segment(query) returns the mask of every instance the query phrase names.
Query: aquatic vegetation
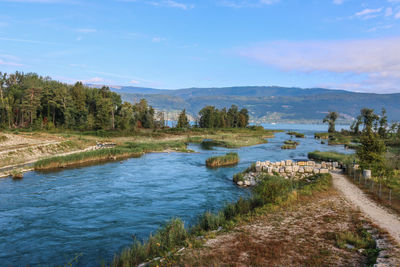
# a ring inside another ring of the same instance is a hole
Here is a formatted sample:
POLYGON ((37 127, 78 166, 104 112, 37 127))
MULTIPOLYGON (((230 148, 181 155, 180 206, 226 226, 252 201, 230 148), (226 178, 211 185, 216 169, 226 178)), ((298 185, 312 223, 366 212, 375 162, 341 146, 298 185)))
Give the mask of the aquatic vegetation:
POLYGON ((287 134, 293 136, 297 137, 298 138, 305 138, 305 135, 302 133, 297 132, 293 131, 288 131, 287 134))
POLYGON ((335 161, 343 163, 351 163, 355 159, 355 155, 353 154, 345 154, 332 151, 324 151, 326 152, 318 151, 308 152, 308 158, 319 161, 335 161))
POLYGON ((284 140, 284 145, 280 147, 282 148, 280 149, 296 149, 299 144, 300 143, 292 140, 286 140, 285 142, 284 140))
POLYGON ((81 152, 63 156, 57 156, 44 159, 37 161, 34 165, 35 170, 42 170, 60 168, 64 168, 68 166, 100 161, 114 160, 132 157, 140 157, 144 153, 165 151, 167 150, 183 152, 187 152, 185 143, 180 141, 164 141, 166 142, 152 143, 138 143, 128 142, 123 145, 112 148, 99 149, 90 151, 81 152))
POLYGON ((239 161, 239 155, 236 153, 232 153, 232 152, 222 156, 217 156, 209 158, 206 161, 206 166, 209 167, 214 167, 229 166, 237 164, 239 161))

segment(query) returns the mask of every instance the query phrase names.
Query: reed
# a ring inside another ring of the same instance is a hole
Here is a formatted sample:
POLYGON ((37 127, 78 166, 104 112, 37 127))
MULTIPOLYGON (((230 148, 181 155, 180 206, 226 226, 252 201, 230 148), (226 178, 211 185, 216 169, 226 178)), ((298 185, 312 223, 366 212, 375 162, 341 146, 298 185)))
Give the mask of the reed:
POLYGON ((237 164, 239 161, 239 155, 236 153, 231 152, 223 156, 219 156, 208 158, 206 161, 206 166, 209 167, 215 168, 216 167, 227 166, 231 166, 237 164))
POLYGON ((334 161, 344 163, 351 163, 355 159, 355 155, 353 154, 345 154, 332 151, 323 151, 325 152, 319 151, 308 152, 308 158, 319 161, 334 161))

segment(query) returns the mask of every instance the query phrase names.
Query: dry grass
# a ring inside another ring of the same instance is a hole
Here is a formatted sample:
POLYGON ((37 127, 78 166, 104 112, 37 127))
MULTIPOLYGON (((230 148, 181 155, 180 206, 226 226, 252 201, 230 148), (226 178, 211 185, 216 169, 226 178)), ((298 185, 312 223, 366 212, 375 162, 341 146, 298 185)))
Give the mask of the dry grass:
POLYGON ((208 240, 203 248, 190 250, 180 258, 179 265, 186 266, 365 266, 368 262, 368 253, 360 253, 355 249, 337 246, 337 233, 358 233, 364 226, 366 222, 359 212, 352 209, 347 202, 342 199, 335 190, 331 189, 329 191, 316 193, 312 196, 301 196, 294 205, 288 205, 273 212, 261 212, 247 222, 243 222, 231 232, 220 235, 213 239, 208 240))

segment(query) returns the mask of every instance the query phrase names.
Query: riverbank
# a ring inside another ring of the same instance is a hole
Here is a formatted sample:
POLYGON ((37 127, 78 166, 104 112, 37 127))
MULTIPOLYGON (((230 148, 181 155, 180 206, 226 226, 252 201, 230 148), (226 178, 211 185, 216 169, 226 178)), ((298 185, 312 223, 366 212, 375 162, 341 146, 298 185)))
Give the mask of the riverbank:
POLYGON ((12 171, 25 172, 33 169, 42 170, 78 166, 140 156, 144 153, 159 152, 191 152, 186 149, 187 143, 200 143, 204 140, 214 140, 217 146, 236 148, 266 143, 268 138, 273 138, 275 130, 266 130, 261 127, 251 127, 243 129, 189 129, 141 130, 133 133, 111 132, 69 132, 60 133, 28 132, 9 132, 3 135, 7 137, 0 145, 0 177, 9 176, 12 171), (114 150, 97 146, 101 143, 110 143, 115 144, 114 150))
POLYGON ((339 266, 371 265, 375 264, 380 249, 385 249, 385 257, 379 260, 394 265, 399 264, 398 250, 387 235, 369 222, 367 218, 352 208, 332 187, 330 174, 317 175, 312 181, 299 184, 294 188, 287 180, 277 177, 271 177, 256 187, 252 199, 241 199, 235 203, 228 205, 218 213, 205 213, 191 229, 185 230, 181 221, 173 220, 160 230, 145 243, 137 242, 130 248, 125 250, 113 260, 113 266, 132 266, 142 263, 161 266, 181 265, 190 266, 217 266, 229 264, 233 262, 245 266, 261 265, 310 266, 332 265, 339 266))

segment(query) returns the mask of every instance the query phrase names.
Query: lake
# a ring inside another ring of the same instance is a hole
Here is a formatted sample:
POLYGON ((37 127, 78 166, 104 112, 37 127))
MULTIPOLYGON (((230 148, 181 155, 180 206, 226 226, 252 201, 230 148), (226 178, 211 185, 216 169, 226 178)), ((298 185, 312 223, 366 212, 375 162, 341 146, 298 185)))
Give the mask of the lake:
POLYGON ((266 128, 285 129, 295 130, 306 134, 306 139, 299 139, 300 143, 296 150, 280 150, 283 141, 291 138, 285 133, 278 133, 266 144, 236 149, 217 148, 213 150, 204 150, 197 144, 188 147, 199 153, 153 153, 123 161, 48 173, 28 172, 21 181, 8 178, 0 179, 0 266, 12 266, 65 265, 77 256, 78 262, 75 266, 97 266, 104 262, 110 262, 115 254, 133 242, 132 235, 144 239, 172 217, 181 217, 187 225, 194 223, 199 215, 208 210, 215 211, 227 203, 249 194, 249 189, 239 188, 232 183, 232 175, 243 170, 256 161, 306 158, 309 151, 319 150, 323 151, 332 150, 348 153, 342 146, 328 146, 313 138, 314 131, 326 131, 327 126, 315 125, 266 125, 266 128), (215 169, 207 169, 204 162, 208 157, 223 154, 229 151, 238 152, 242 161, 235 167, 215 169))

